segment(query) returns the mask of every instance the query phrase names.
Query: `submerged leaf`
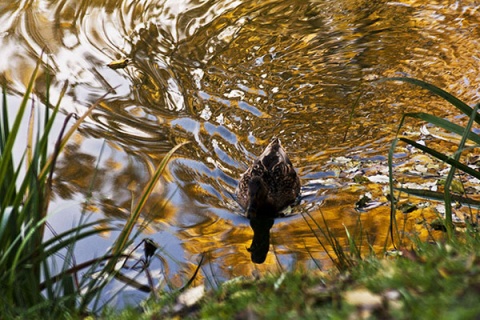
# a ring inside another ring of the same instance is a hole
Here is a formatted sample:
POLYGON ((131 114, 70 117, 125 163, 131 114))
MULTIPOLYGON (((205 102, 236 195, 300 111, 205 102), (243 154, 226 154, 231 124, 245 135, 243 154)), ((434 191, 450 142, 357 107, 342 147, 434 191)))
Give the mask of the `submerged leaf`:
POLYGON ((400 138, 400 140, 405 142, 427 153, 444 162, 449 164, 458 169, 473 176, 474 177, 480 177, 480 173, 477 171, 450 157, 446 156, 446 155, 425 146, 409 139, 404 138, 400 138))
POLYGON ((354 176, 353 180, 356 184, 357 183, 361 184, 370 182, 369 178, 363 175, 359 174, 358 174, 354 176))
POLYGON ((436 219, 430 223, 430 227, 435 230, 440 231, 446 232, 447 230, 445 225, 443 221, 439 219, 436 219))
POLYGON ((408 202, 407 202, 398 206, 398 209, 404 213, 409 213, 414 211, 418 209, 416 205, 412 203, 408 202))
MULTIPOLYGON (((451 189, 453 192, 460 193, 465 193, 464 187, 462 182, 456 179, 452 181, 451 185, 451 189)), ((437 181, 439 185, 444 186, 446 181, 446 179, 441 179, 437 181)))

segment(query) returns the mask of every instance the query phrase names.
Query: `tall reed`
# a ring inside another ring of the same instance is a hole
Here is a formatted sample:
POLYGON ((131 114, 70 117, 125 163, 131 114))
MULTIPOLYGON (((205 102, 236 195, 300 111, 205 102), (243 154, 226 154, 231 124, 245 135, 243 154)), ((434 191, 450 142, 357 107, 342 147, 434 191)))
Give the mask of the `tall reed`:
POLYGON ((128 221, 116 240, 112 250, 99 257, 78 265, 75 264, 74 252, 75 245, 81 240, 112 230, 106 219, 90 222, 84 220, 77 226, 48 238, 45 237, 53 177, 56 160, 72 135, 82 122, 105 96, 100 99, 72 124, 67 123, 72 119, 72 115, 66 115, 59 137, 53 137, 53 127, 60 119, 58 115, 62 98, 66 92, 67 84, 63 88, 58 101, 52 106, 49 93, 50 87, 49 78, 45 79, 47 91, 43 105, 42 111, 38 111, 33 96, 35 82, 39 80, 40 61, 33 72, 14 117, 8 115, 7 96, 6 85, 3 86, 0 116, 0 290, 0 319, 32 317, 64 318, 66 314, 85 314, 93 301, 101 296, 101 291, 119 272, 113 267, 124 257, 127 246, 133 242, 132 230, 139 217, 144 204, 154 187, 172 155, 181 145, 176 147, 166 155, 143 192, 128 221), (22 143, 21 123, 27 116, 29 105, 31 114, 29 119, 26 148, 22 154, 14 154, 14 146, 22 143), (104 276, 97 277, 83 277, 78 273, 83 270, 87 274, 98 272, 104 276), (51 267, 58 256, 63 257, 62 265, 55 269, 51 267), (53 153, 48 147, 55 140, 53 153))
POLYGON ((473 147, 466 148, 466 144, 467 140, 471 141, 475 147, 480 146, 480 136, 471 130, 474 123, 480 124, 480 115, 478 114, 479 104, 472 108, 458 98, 434 85, 417 79, 402 77, 384 79, 384 81, 399 81, 409 83, 424 89, 440 97, 450 103, 461 113, 467 116, 469 120, 466 125, 462 126, 457 124, 452 121, 435 116, 424 112, 408 113, 404 114, 399 124, 396 137, 393 141, 388 155, 389 169, 390 197, 391 201, 391 231, 393 236, 396 210, 395 205, 395 190, 408 194, 435 199, 441 201, 445 204, 445 226, 447 234, 450 239, 454 236, 454 229, 452 221, 452 200, 468 204, 479 204, 479 203, 464 196, 452 195, 451 188, 456 169, 462 171, 470 175, 475 178, 480 179, 480 172, 461 162, 460 159, 462 152, 473 147), (398 188, 394 187, 393 157, 394 151, 399 141, 402 141, 424 152, 437 159, 450 165, 450 170, 447 176, 443 193, 420 189, 398 188), (461 138, 458 143, 456 150, 452 155, 448 155, 412 140, 405 137, 401 137, 399 133, 407 118, 411 118, 421 120, 460 136, 461 138))

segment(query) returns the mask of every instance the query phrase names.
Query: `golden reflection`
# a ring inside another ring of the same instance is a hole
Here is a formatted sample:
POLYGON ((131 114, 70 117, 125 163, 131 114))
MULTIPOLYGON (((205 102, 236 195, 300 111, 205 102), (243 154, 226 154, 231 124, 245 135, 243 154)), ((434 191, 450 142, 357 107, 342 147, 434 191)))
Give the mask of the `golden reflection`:
MULTIPOLYGON (((365 255, 372 248, 378 253, 391 246, 389 231, 390 208, 386 196, 385 163, 389 146, 404 112, 423 111, 454 120, 456 115, 450 105, 431 95, 408 85, 371 81, 391 76, 405 75, 429 81, 453 93, 469 104, 477 102, 480 82, 477 57, 480 19, 477 1, 437 1, 433 4, 425 0, 367 1, 226 0, 205 2, 185 0, 172 1, 82 0, 11 1, 0 6, 0 78, 13 96, 21 95, 31 71, 40 58, 51 79, 51 97, 57 96, 66 80, 70 86, 61 105, 62 111, 80 113, 111 88, 115 91, 106 97, 67 147, 56 165, 54 189, 57 199, 92 199, 82 209, 121 221, 127 217, 153 170, 173 146, 184 141, 192 142, 177 152, 142 213, 141 222, 154 221, 145 232, 166 245, 166 274, 177 264, 186 267, 171 280, 179 285, 193 273, 196 256, 206 252, 208 264, 219 278, 310 265, 312 258, 329 267, 333 250, 318 227, 326 228, 347 248, 346 229, 361 243, 365 255), (269 233, 270 243, 263 265, 253 265, 248 248, 265 248, 266 233, 254 233, 233 196, 240 175, 273 135, 281 137, 302 180, 302 201, 290 217, 276 220, 269 233), (368 193, 372 207, 356 208, 356 203, 368 193), (130 62, 114 70, 107 66, 111 61, 130 62), (353 180, 357 174, 367 179, 353 180)), ((400 144, 394 158, 396 186, 427 185, 432 189, 443 190, 436 182, 438 172, 445 172, 446 168, 400 144)), ((409 198, 418 208, 408 213, 396 213, 398 233, 393 238, 403 244, 416 235, 425 240, 440 236, 428 224, 442 212, 439 203, 409 198)), ((451 137, 432 129, 430 134, 444 140, 426 139, 428 146, 453 154, 456 150, 451 137)), ((465 184, 464 192, 473 199, 479 198, 478 187, 463 174, 455 178, 465 184)), ((36 80, 35 92, 42 102, 46 96, 45 73, 36 80)), ((458 216, 474 216, 477 209, 459 205, 453 209, 458 216)), ((419 133, 421 124, 408 120, 401 134, 419 133)))

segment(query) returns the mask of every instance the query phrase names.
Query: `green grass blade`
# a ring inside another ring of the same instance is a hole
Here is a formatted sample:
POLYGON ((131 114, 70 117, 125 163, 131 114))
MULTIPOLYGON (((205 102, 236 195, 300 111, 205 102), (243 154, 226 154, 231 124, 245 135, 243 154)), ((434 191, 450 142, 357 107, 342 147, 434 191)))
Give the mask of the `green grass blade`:
POLYGON ((331 261, 335 264, 338 269, 340 270, 340 266, 339 266, 336 264, 335 263, 335 257, 332 256, 326 246, 317 234, 310 223, 309 223, 307 218, 304 216, 306 215, 318 226, 318 225, 312 217, 307 211, 303 211, 302 210, 301 215, 304 220, 317 241, 320 245, 331 261))
POLYGON ((480 172, 473 169, 452 158, 445 155, 437 151, 420 144, 412 140, 405 138, 401 138, 399 139, 423 151, 444 162, 449 164, 458 169, 475 177, 480 179, 480 172))
MULTIPOLYGON (((443 202, 444 198, 444 193, 430 190, 426 189, 418 189, 404 188, 400 187, 395 189, 401 192, 426 199, 439 201, 443 202)), ((480 208, 480 201, 475 200, 471 199, 458 195, 451 195, 452 200, 461 204, 476 208, 480 208)))
POLYGON ((351 112, 350 110, 349 118, 347 122, 347 127, 346 127, 343 139, 342 143, 343 142, 345 142, 347 138, 347 135, 350 130, 351 124, 352 126, 352 121, 354 116, 355 110, 358 106, 363 95, 363 92, 360 92, 358 95, 357 99, 355 101, 352 105, 351 112))
MULTIPOLYGON (((399 140, 397 137, 393 141, 389 150, 388 157, 389 179, 390 214, 389 233, 392 244, 396 249, 395 236, 395 230, 398 236, 398 230, 396 218, 396 200, 394 192, 393 169, 393 158, 394 152, 399 140)), ((400 129, 403 122, 404 116, 398 129, 397 134, 400 129)), ((385 248, 387 245, 388 239, 385 239, 385 248)))
POLYGON ((10 204, 10 199, 15 198, 16 196, 16 187, 14 183, 16 180, 16 176, 18 172, 14 169, 13 158, 7 159, 3 156, 6 152, 5 150, 7 141, 10 134, 10 129, 8 119, 7 98, 7 94, 6 89, 7 88, 3 87, 2 92, 2 107, 0 115, 1 124, 0 133, 0 161, 4 162, 5 168, 5 174, 2 176, 0 176, 1 181, 0 186, 0 193, 3 198, 0 203, 0 215, 10 204))
MULTIPOLYGON (((465 132, 465 128, 461 126, 439 117, 425 113, 408 113, 403 116, 418 119, 426 121, 434 125, 444 129, 451 132, 455 133, 461 136, 463 136, 465 132)), ((472 132, 467 130, 467 138, 475 143, 480 145, 480 136, 472 132)))
MULTIPOLYGON (((67 238, 65 237, 55 237, 55 240, 51 247, 45 247, 44 254, 45 257, 49 257, 54 255, 61 251, 62 249, 66 249, 70 246, 75 244, 79 241, 86 238, 97 235, 103 232, 108 232, 116 229, 112 227, 106 227, 99 229, 88 229, 81 232, 75 229, 75 234, 72 236, 67 238)), ((34 257, 30 257, 26 256, 25 258, 26 260, 36 258, 34 257)), ((86 229, 82 225, 76 228, 86 229)))
POLYGON ((5 146, 9 133, 9 126, 8 118, 7 97, 7 93, 6 88, 4 85, 2 88, 2 109, 1 118, 0 137, 0 151, 4 150, 5 146))
MULTIPOLYGON (((12 126, 9 131, 8 137, 5 143, 4 149, 2 151, 0 165, 0 178, 5 177, 7 171, 11 164, 11 159, 13 152, 13 145, 17 138, 20 127, 21 122, 23 118, 30 95, 33 89, 34 83, 37 76, 40 64, 40 60, 36 66, 31 76, 25 92, 21 103, 18 109, 17 114, 14 121, 12 126)), ((8 121, 8 119, 4 119, 4 121, 8 121)))
MULTIPOLYGON (((472 113, 472 108, 470 107, 462 101, 451 94, 436 86, 432 84, 416 79, 405 77, 392 77, 390 78, 383 79, 379 81, 400 81, 412 84, 428 90, 429 91, 437 95, 450 103, 459 110, 466 115, 470 117, 472 113)), ((480 124, 480 115, 476 114, 474 121, 480 124)))
MULTIPOLYGON (((454 177, 456 169, 453 165, 450 170, 446 180, 444 190, 445 200, 445 215, 446 219, 445 223, 447 230, 448 235, 450 240, 454 235, 453 223, 452 216, 452 210, 451 199, 452 201, 451 187, 454 177)), ((472 128, 474 121, 474 119, 477 114, 478 109, 480 105, 478 103, 473 109, 466 127, 465 128, 465 134, 463 135, 458 147, 457 151, 454 155, 454 160, 458 162, 460 158, 462 150, 464 150, 465 145, 468 135, 472 128)))
POLYGON ((155 186, 173 154, 181 147, 189 142, 185 142, 180 144, 179 144, 170 150, 165 156, 152 176, 148 183, 143 190, 140 199, 121 233, 116 242, 114 246, 114 254, 120 253, 126 245, 129 237, 137 220, 148 198, 155 186))
MULTIPOLYGON (((355 239, 354 238, 350 233, 347 227, 348 226, 343 225, 344 227, 345 232, 347 240, 348 240, 349 248, 350 252, 356 259, 361 260, 361 250, 359 246, 357 244, 355 239)), ((361 242, 361 238, 360 236, 360 240, 361 242)))
POLYGON ((60 105, 63 98, 66 93, 68 86, 68 82, 65 83, 61 91, 56 105, 55 105, 51 114, 48 107, 49 105, 49 90, 47 90, 47 99, 45 104, 44 129, 45 134, 39 139, 39 147, 41 151, 42 156, 42 160, 39 167, 44 168, 48 159, 47 151, 48 149, 50 133, 52 129, 54 124, 58 121, 57 116, 60 109, 60 105))
MULTIPOLYGON (((57 149, 59 154, 62 151, 71 137, 81 124, 91 113, 103 100, 111 92, 108 92, 102 96, 93 103, 77 120, 69 129, 64 135, 57 149)), ((56 155, 51 155, 42 168, 40 176, 46 175, 50 170, 50 166, 56 157, 56 155)))

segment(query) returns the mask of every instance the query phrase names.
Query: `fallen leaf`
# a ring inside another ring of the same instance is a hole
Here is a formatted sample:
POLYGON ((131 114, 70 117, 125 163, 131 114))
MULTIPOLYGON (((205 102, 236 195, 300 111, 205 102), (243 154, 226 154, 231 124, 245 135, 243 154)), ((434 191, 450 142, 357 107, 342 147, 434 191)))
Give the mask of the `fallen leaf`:
POLYGON ((368 177, 370 181, 374 182, 375 183, 389 183, 389 177, 386 175, 373 175, 368 177))
MULTIPOLYGON (((451 189, 453 192, 462 193, 462 195, 465 191, 462 182, 456 179, 454 179, 451 184, 451 189)), ((446 179, 439 179, 438 181, 438 185, 444 186, 446 181, 446 179)))
POLYGON ((381 306, 382 302, 382 298, 380 295, 372 293, 372 292, 364 288, 354 290, 345 292, 344 297, 345 301, 351 305, 367 309, 373 309, 381 306))
POLYGON ((108 64, 106 65, 112 69, 122 69, 126 67, 130 61, 129 59, 125 58, 126 59, 115 60, 111 62, 108 64))
POLYGON ((354 176, 353 180, 356 184, 357 183, 361 184, 370 182, 369 178, 366 177, 360 174, 358 174, 354 176))
POLYGON ((199 285, 201 286, 194 287, 187 290, 178 296, 178 302, 181 304, 189 307, 195 304, 203 297, 205 293, 205 289, 204 285, 199 285))
POLYGON ((360 209, 362 209, 366 207, 368 203, 373 199, 371 199, 372 195, 369 193, 367 193, 361 197, 355 204, 355 208, 360 209))
POLYGON ((413 212, 413 211, 418 209, 416 205, 412 203, 408 202, 407 202, 400 204, 398 207, 398 209, 404 213, 408 213, 413 212))

